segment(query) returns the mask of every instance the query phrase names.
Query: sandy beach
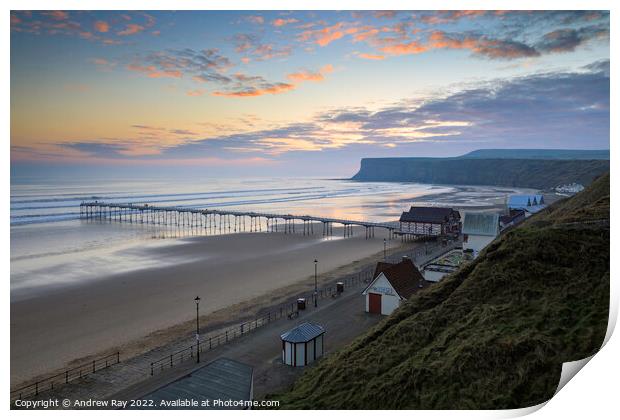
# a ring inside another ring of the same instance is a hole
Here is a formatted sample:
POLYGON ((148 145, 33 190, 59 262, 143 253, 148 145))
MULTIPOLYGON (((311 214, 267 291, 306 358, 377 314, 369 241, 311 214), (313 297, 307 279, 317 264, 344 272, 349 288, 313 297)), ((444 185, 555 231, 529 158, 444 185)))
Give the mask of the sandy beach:
MULTIPOLYGON (((201 316, 255 299, 280 297, 284 288, 294 285, 307 287, 314 283, 314 258, 319 259, 319 276, 383 251, 383 235, 366 241, 362 231, 356 237, 343 239, 341 231, 334 228, 334 239, 326 240, 320 236, 285 235, 280 233, 260 233, 188 238, 164 241, 156 247, 140 247, 127 252, 144 253, 163 262, 161 267, 140 269, 70 285, 50 291, 42 295, 11 303, 11 384, 15 385, 34 377, 61 369, 67 365, 109 351, 125 348, 132 342, 131 352, 135 352, 178 334, 191 334, 190 324, 195 318, 194 296, 201 296, 201 316), (166 329, 166 334, 155 334, 166 329), (151 337, 149 341, 140 340, 151 337)), ((389 244, 389 248, 402 246, 396 239, 389 244)))
MULTIPOLYGON (((28 241, 25 256, 12 259, 12 282, 29 286, 12 288, 11 305, 11 382, 13 386, 117 351, 129 357, 193 333, 195 315, 194 296, 201 296, 201 325, 216 328, 244 317, 251 317, 254 311, 313 287, 314 259, 319 259, 319 283, 335 272, 354 271, 356 262, 372 263, 382 257, 384 232, 377 230, 375 239, 365 240, 363 229, 357 228, 355 237, 343 239, 342 227, 334 226, 334 236, 328 241, 319 234, 308 236, 277 233, 249 233, 215 236, 203 236, 196 232, 180 237, 154 226, 129 226, 121 224, 92 223, 73 226, 59 224, 45 236, 33 227, 22 231, 40 239, 40 245, 28 241), (57 252, 49 238, 62 238, 63 243, 76 242, 87 248, 76 253, 66 247, 57 252), (99 241, 116 238, 108 248, 92 247, 84 239, 99 241), (132 234, 144 230, 136 241, 132 234), (34 245, 36 258, 29 258, 34 245)), ((501 209, 504 195, 516 190, 491 187, 454 186, 435 189, 439 192, 416 197, 404 193, 383 201, 371 200, 360 206, 346 207, 362 220, 369 211, 377 218, 389 220, 409 205, 435 204, 473 210, 501 209)), ((403 246, 398 239, 388 244, 390 248, 403 246)), ((314 232, 322 232, 318 224, 314 232)))

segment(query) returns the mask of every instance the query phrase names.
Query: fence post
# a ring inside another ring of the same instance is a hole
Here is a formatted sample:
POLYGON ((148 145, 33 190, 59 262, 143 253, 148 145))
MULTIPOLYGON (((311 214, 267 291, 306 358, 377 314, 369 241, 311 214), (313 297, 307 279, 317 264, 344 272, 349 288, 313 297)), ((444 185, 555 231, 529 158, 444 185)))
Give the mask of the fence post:
POLYGON ((117 362, 116 362, 117 364, 120 363, 120 352, 117 352, 117 362))
POLYGON ((226 341, 225 341, 227 344, 228 340, 228 330, 225 331, 225 335, 226 341))
POLYGON ((155 363, 151 362, 150 367, 150 375, 153 376, 154 374, 154 364, 155 363))
POLYGON ((94 373, 96 368, 95 363, 96 363, 94 359, 92 362, 92 372, 94 373))
POLYGON ((209 338, 209 349, 213 348, 212 347, 212 341, 210 336, 209 338))
POLYGON ((68 383, 69 381, 68 374, 69 372, 67 371, 69 370, 65 371, 65 383, 68 383))
POLYGON ((173 364, 173 356, 174 355, 170 354, 170 365, 172 368, 173 364))
POLYGON ((39 382, 36 382, 35 385, 35 395, 38 395, 38 386, 39 382))

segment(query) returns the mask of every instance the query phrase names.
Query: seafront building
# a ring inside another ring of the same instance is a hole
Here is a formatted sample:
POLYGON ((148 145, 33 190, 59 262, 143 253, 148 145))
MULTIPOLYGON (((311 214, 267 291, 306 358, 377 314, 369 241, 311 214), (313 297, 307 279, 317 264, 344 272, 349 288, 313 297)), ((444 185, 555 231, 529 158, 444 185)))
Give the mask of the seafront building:
POLYGON ((403 212, 399 220, 399 233, 405 235, 411 235, 428 237, 447 236, 459 236, 461 227, 461 217, 459 212, 451 208, 435 207, 412 207, 407 211, 403 212))
POLYGON ((377 263, 373 279, 362 293, 365 297, 366 303, 366 312, 371 313, 385 315, 390 315, 393 311, 399 307, 402 302, 408 299, 419 290, 429 285, 424 278, 418 269, 408 257, 403 257, 402 261, 395 264, 383 262, 377 263))
POLYGON ((507 205, 509 210, 522 210, 526 212, 525 216, 527 217, 538 212, 546 207, 544 196, 539 194, 533 195, 513 195, 509 197, 507 205))
POLYGON ((465 212, 462 231, 463 235, 463 241, 462 246, 464 252, 472 252, 475 259, 482 250, 497 237, 500 231, 499 219, 500 215, 495 213, 465 212))

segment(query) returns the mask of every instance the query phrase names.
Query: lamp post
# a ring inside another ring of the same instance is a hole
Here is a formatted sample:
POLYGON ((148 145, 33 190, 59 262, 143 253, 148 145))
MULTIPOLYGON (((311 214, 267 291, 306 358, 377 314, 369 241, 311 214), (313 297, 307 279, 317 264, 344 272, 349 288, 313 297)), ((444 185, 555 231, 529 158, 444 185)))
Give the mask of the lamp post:
POLYGON ((315 308, 318 306, 317 301, 318 293, 317 274, 317 266, 318 260, 316 259, 314 260, 315 268, 315 281, 314 300, 314 304, 315 308))
POLYGON ((384 260, 386 263, 386 240, 384 237, 383 241, 384 249, 384 260))
POLYGON ((200 346, 199 325, 199 307, 200 297, 198 296, 193 300, 195 300, 196 306, 196 331, 197 359, 197 363, 200 363, 200 346))

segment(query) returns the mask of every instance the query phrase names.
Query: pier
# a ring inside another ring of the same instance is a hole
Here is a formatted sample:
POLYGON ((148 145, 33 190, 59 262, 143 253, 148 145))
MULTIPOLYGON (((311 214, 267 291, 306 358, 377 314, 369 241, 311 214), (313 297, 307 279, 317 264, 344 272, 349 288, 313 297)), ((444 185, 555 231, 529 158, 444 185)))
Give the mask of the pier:
POLYGON ((328 237, 333 236, 333 225, 337 224, 343 226, 343 237, 351 237, 355 226, 364 227, 366 239, 375 237, 375 228, 387 230, 387 238, 392 239, 395 235, 398 227, 396 223, 381 223, 320 217, 307 215, 294 215, 230 210, 214 209, 200 209, 180 207, 163 207, 146 204, 120 203, 110 203, 94 201, 80 203, 80 219, 125 222, 130 223, 193 227, 202 228, 212 233, 267 232, 282 232, 286 234, 298 233, 304 235, 314 235, 315 225, 319 224, 322 228, 322 235, 328 237))

